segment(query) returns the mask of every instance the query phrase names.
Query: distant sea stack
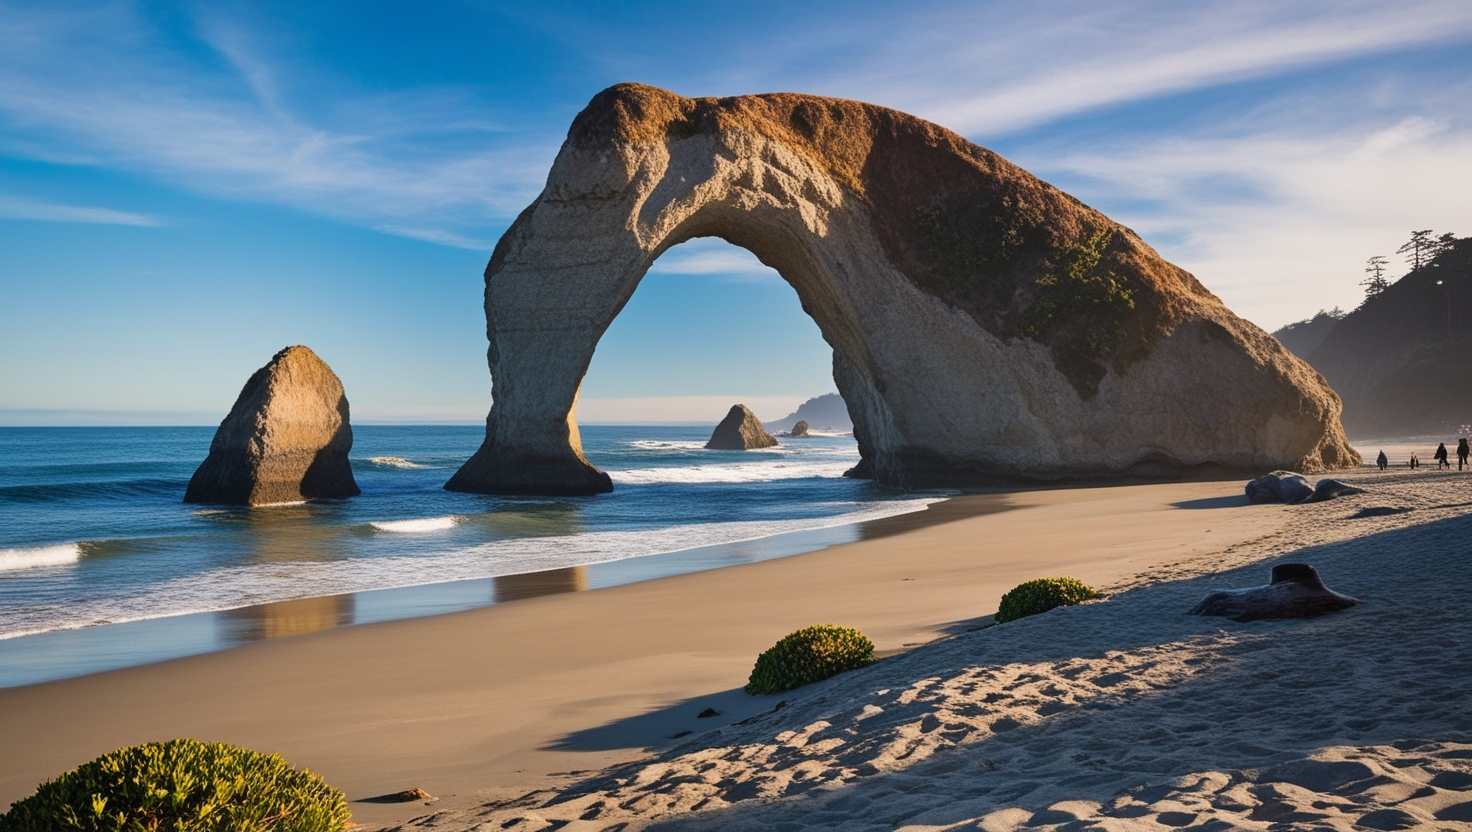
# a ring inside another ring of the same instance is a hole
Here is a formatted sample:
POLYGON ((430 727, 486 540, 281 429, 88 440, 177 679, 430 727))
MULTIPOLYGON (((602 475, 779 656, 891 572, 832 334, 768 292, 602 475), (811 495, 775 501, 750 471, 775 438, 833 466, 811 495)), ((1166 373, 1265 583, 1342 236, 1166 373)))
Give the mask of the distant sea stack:
POLYGON ((778 441, 763 428, 762 424, 752 411, 742 404, 733 405, 727 415, 715 429, 710 440, 706 445, 706 449, 729 450, 746 450, 778 446, 778 441))
POLYGON ((790 437, 807 437, 809 434, 809 424, 805 421, 799 421, 793 425, 788 434, 790 437))
POLYGON ((341 382, 325 362, 306 346, 291 346, 277 353, 269 363, 251 376, 213 438, 208 456, 192 476, 184 499, 186 503, 258 505, 359 495, 347 456, 353 444, 348 405, 341 382))
POLYGON ((834 353, 834 381, 853 421, 864 472, 887 485, 915 487, 1131 476, 1165 477, 1281 469, 1315 472, 1360 464, 1340 425, 1340 401, 1319 375, 1265 332, 1236 316, 1190 274, 1166 261, 1132 231, 993 153, 940 126, 888 108, 796 93, 692 99, 640 84, 619 84, 596 95, 571 126, 542 192, 501 237, 486 267, 484 300, 493 401, 482 446, 446 486, 463 492, 607 491, 607 477, 584 459, 574 413, 578 390, 601 337, 661 253, 694 237, 718 237, 748 250, 788 281, 834 353))
POLYGON ((806 421, 810 427, 826 430, 846 432, 853 430, 853 424, 844 401, 837 393, 828 393, 808 400, 799 406, 796 411, 781 419, 763 423, 768 431, 792 430, 798 421, 806 421))

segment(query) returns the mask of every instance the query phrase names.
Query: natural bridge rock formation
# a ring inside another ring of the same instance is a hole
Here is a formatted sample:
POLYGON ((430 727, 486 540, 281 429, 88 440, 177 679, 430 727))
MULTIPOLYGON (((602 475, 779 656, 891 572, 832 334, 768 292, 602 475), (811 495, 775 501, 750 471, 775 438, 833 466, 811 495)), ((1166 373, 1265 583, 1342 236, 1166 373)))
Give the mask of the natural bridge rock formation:
POLYGON ((1189 274, 1167 262, 1130 231, 992 153, 943 128, 899 112, 857 102, 788 94, 690 100, 653 87, 625 84, 601 92, 575 120, 542 193, 501 238, 487 267, 485 303, 494 398, 484 443, 446 487, 476 492, 589 493, 612 488, 607 477, 584 460, 574 415, 578 390, 599 339, 659 254, 693 237, 716 236, 746 248, 788 280, 834 351, 835 380, 849 408, 864 461, 856 473, 899 485, 921 485, 1285 468, 1314 472, 1360 463, 1340 428, 1340 401, 1319 375, 1264 332, 1235 316, 1189 274))
POLYGON ((325 362, 306 346, 291 346, 277 353, 270 362, 251 376, 212 440, 209 455, 190 479, 184 502, 258 505, 321 498, 342 498, 360 494, 347 457, 352 445, 348 403, 341 382, 325 362))

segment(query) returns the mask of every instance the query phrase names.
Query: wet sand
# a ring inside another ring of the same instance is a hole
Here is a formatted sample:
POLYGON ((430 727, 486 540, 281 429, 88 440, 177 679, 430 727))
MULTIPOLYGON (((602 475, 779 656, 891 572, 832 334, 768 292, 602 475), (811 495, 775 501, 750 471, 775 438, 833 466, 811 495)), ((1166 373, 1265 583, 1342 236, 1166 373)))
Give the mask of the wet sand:
POLYGON ((188 736, 281 753, 296 765, 309 767, 349 794, 357 821, 371 828, 434 811, 479 813, 486 802, 572 786, 590 772, 636 760, 769 709, 775 702, 740 693, 755 655, 798 626, 831 621, 862 629, 888 655, 955 634, 979 638, 1003 591, 1034 576, 1068 574, 1102 587, 1116 585, 1167 564, 1224 553, 1284 531, 1300 515, 1287 506, 1246 506, 1237 481, 1036 491, 962 497, 932 509, 936 516, 879 525, 862 541, 776 560, 578 593, 547 595, 461 613, 338 629, 247 645, 232 650, 0 692, 0 802, 28 795, 38 782, 112 749, 144 741, 188 736), (441 797, 430 807, 356 802, 413 786, 441 797), (697 719, 706 707, 722 712, 718 718, 697 719))

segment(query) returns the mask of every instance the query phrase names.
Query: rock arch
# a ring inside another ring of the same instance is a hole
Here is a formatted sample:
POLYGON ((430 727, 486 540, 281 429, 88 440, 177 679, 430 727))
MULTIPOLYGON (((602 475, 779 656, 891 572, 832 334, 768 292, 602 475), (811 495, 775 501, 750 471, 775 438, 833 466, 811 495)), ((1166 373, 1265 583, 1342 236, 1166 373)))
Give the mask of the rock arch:
POLYGON ((445 487, 483 493, 585 494, 611 490, 610 478, 583 459, 575 414, 578 390, 599 339, 660 253, 693 237, 715 236, 747 249, 789 281, 834 351, 834 377, 851 411, 863 459, 856 474, 903 486, 1136 475, 1169 476, 1212 468, 1321 470, 1359 463, 1339 424, 1340 400, 1317 374, 1258 328, 1234 315, 1192 276, 1165 261, 1128 229, 962 137, 910 115, 859 102, 786 94, 691 100, 649 86, 622 84, 601 92, 575 120, 542 192, 500 239, 486 270, 485 304, 493 398, 484 444, 445 487))

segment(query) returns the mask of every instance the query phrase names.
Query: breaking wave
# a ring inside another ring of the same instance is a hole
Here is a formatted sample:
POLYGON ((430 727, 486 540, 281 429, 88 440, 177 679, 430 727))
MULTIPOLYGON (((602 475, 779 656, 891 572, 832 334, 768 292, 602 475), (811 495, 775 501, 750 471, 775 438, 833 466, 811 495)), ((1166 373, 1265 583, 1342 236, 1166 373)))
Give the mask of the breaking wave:
POLYGON ((460 517, 453 516, 392 521, 380 521, 369 523, 373 528, 379 531, 394 533, 420 533, 446 530, 455 527, 460 521, 460 517))
POLYGON ((409 469, 422 469, 434 467, 413 462, 404 458, 392 456, 377 456, 368 458, 363 462, 378 467, 386 468, 409 469))
POLYGON ((80 560, 82 552, 81 545, 77 543, 62 544, 30 548, 22 548, 0 549, 0 572, 4 572, 41 567, 70 565, 80 560))

